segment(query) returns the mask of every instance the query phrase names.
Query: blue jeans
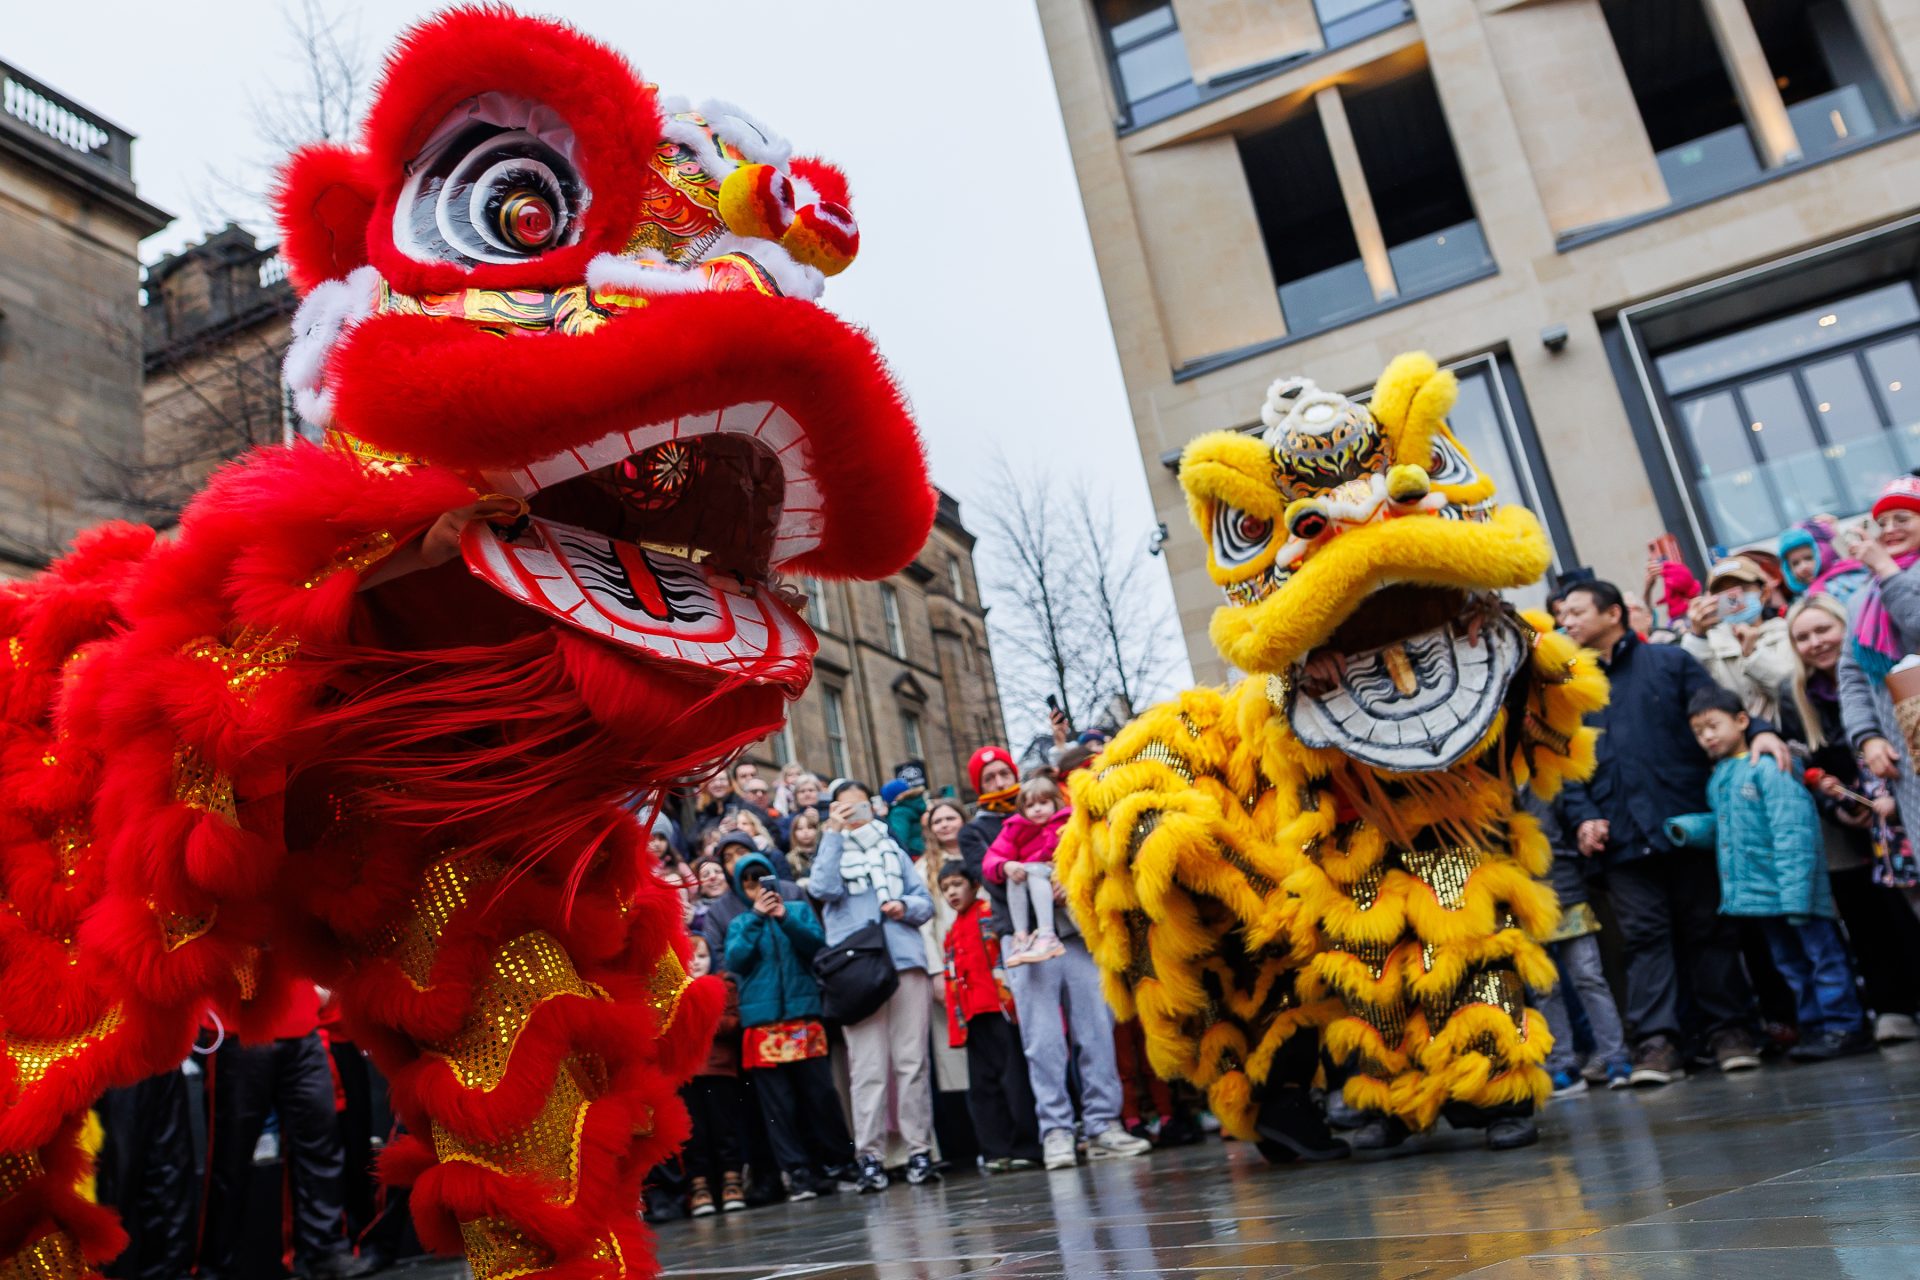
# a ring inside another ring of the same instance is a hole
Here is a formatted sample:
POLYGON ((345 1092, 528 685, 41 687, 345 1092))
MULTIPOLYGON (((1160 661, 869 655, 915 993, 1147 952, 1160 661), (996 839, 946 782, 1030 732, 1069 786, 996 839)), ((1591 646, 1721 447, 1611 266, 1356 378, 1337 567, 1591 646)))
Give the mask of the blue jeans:
POLYGON ((1774 961, 1796 997, 1798 1027, 1803 1040, 1823 1035, 1846 1035, 1865 1031, 1865 1019, 1858 999, 1846 945, 1834 920, 1817 916, 1797 925, 1775 916, 1758 920, 1774 961))
POLYGON ((1548 951, 1560 973, 1560 982, 1538 1003, 1555 1041, 1545 1065, 1550 1072, 1572 1072, 1578 1065, 1569 1008, 1569 990, 1585 1014, 1594 1038, 1593 1061, 1605 1066, 1628 1061, 1619 1009, 1604 974, 1597 934, 1589 934, 1549 944, 1548 951))

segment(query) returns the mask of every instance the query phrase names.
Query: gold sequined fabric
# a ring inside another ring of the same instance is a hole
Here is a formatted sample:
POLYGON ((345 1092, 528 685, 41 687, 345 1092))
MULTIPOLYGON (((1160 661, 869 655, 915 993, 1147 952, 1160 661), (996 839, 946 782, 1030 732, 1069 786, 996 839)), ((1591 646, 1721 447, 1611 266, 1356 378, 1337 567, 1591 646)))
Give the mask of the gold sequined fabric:
POLYGON ((90 1273, 77 1246, 65 1232, 55 1230, 39 1237, 9 1259, 0 1263, 0 1280, 79 1280, 90 1273))
POLYGON ((547 1001, 565 995, 593 998, 593 989, 581 979, 558 940, 545 931, 533 931, 505 943, 492 961, 492 975, 483 983, 465 1028, 439 1050, 463 1086, 491 1091, 504 1077, 516 1042, 536 1010, 547 1001))
POLYGON ((673 1024, 682 995, 691 981, 674 950, 668 946, 657 962, 649 979, 648 1001, 658 1016, 662 1033, 673 1024))
POLYGON ((227 645, 212 637, 204 637, 189 644, 182 650, 188 657, 211 663, 223 672, 226 685, 236 700, 243 705, 250 703, 264 681, 279 670, 298 653, 298 641, 282 639, 271 629, 246 627, 227 645))
POLYGON ((1401 861, 1408 871, 1431 889, 1441 906, 1449 910, 1458 910, 1464 905, 1466 886, 1473 871, 1480 865, 1481 855, 1476 849, 1460 846, 1448 846, 1443 848, 1407 850, 1401 854, 1401 861))
POLYGON ((0 1197, 12 1195, 43 1174, 44 1167, 37 1152, 19 1152, 15 1153, 0 1154, 0 1197))
POLYGON ((593 1095, 589 1087, 589 1075, 575 1058, 563 1062, 545 1105, 525 1128, 505 1139, 493 1142, 469 1142, 437 1122, 433 1126, 434 1147, 441 1162, 469 1163, 506 1176, 535 1177, 561 1186, 564 1190, 554 1203, 571 1206, 578 1193, 582 1135, 593 1095))
POLYGON ((404 919, 384 932, 374 943, 375 951, 392 959, 416 988, 424 991, 430 983, 432 971, 445 930, 454 916, 468 904, 473 888, 496 879, 500 870, 497 864, 471 855, 455 855, 433 864, 423 873, 420 890, 404 919))
POLYGON ((204 913, 163 912, 150 900, 147 905, 156 913, 163 932, 165 949, 170 953, 209 932, 217 919, 217 911, 210 909, 204 913))
MULTIPOLYGON (((394 537, 389 531, 381 530, 365 536, 342 550, 334 560, 301 585, 306 589, 312 589, 341 572, 359 572, 382 560, 395 549, 394 537)), ((385 466, 405 470, 404 462, 367 458, 357 441, 353 441, 348 447, 365 461, 378 462, 385 466)), ((399 459, 402 455, 390 455, 394 459, 399 459)))
POLYGON ((461 1223, 461 1229, 466 1256, 474 1280, 513 1280, 545 1270, 552 1262, 551 1254, 533 1242, 507 1220, 490 1218, 461 1223))
POLYGON ((124 1021, 122 1007, 117 1004, 108 1009, 91 1028, 75 1036, 52 1039, 12 1038, 4 1046, 4 1052, 16 1068, 19 1086, 23 1088, 39 1083, 54 1066, 107 1038, 120 1028, 124 1021))
POLYGON ((172 788, 175 799, 193 809, 217 815, 231 825, 238 826, 236 798, 231 777, 213 768, 193 749, 184 747, 177 750, 174 755, 172 788))

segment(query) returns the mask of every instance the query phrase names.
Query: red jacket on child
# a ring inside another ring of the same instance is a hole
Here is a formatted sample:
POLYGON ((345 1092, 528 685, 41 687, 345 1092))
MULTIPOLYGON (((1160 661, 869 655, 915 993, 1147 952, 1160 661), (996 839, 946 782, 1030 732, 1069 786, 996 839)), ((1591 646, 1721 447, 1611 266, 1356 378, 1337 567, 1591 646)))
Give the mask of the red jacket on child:
POLYGON ((957 1048, 966 1045, 968 1019, 986 1014, 1001 1014, 1014 1021, 1013 1002, 1010 991, 996 974, 1001 968, 998 938, 991 928, 991 907, 986 897, 979 897, 951 923, 946 936, 946 1003, 950 1046, 957 1048))
POLYGON ((1009 815, 983 859, 982 877, 997 884, 1005 883, 1005 864, 1009 862, 1034 863, 1051 862, 1064 827, 1072 812, 1070 806, 1063 805, 1043 824, 1036 824, 1018 812, 1009 815))

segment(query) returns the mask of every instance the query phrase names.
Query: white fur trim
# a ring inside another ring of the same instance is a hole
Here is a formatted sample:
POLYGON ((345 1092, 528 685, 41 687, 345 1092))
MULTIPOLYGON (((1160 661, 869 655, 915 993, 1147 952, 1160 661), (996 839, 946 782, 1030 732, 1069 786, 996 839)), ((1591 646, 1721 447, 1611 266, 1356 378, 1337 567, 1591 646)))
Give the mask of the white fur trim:
POLYGON ((700 104, 698 112, 730 143, 752 162, 769 164, 784 169, 792 157, 792 146, 786 139, 731 102, 709 98, 700 104))
POLYGON ((815 187, 804 178, 797 175, 789 175, 795 194, 795 208, 799 209, 815 205, 822 199, 815 187))
POLYGON ((783 294, 808 300, 818 300, 824 292, 826 276, 817 269, 798 262, 780 245, 770 240, 745 238, 731 234, 720 236, 708 251, 708 260, 729 253, 736 253, 752 259, 770 275, 783 294))
POLYGON ((322 429, 331 425, 333 396, 325 381, 326 364, 341 338, 361 321, 374 313, 382 278, 372 265, 360 266, 344 278, 327 281, 312 289, 297 311, 291 326, 293 335, 283 365, 284 380, 293 391, 296 412, 310 425, 322 429))
POLYGON ((589 262, 586 279, 591 289, 634 294, 660 294, 698 292, 709 289, 708 276, 697 267, 685 268, 671 264, 654 252, 632 257, 603 252, 589 262))

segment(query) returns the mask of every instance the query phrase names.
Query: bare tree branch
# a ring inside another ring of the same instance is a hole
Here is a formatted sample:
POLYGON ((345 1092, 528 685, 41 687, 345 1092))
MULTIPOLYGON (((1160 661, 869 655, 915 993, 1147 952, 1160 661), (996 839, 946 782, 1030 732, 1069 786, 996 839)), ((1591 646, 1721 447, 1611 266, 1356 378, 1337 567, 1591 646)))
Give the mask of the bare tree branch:
POLYGON ((1111 499, 1096 496, 1084 482, 1075 488, 1070 509, 1083 573, 1089 622, 1100 640, 1094 676, 1102 699, 1118 695, 1124 719, 1133 716, 1143 703, 1156 696, 1172 665, 1168 617, 1158 610, 1141 607, 1144 594, 1141 572, 1146 563, 1144 540, 1131 547, 1122 547, 1115 529, 1111 499))

